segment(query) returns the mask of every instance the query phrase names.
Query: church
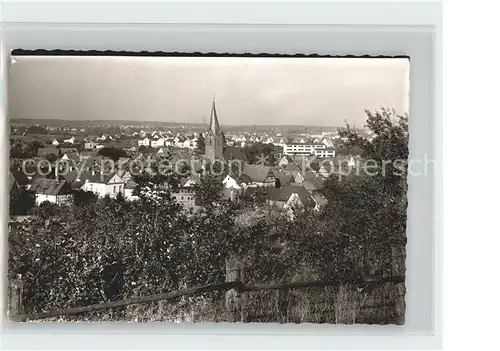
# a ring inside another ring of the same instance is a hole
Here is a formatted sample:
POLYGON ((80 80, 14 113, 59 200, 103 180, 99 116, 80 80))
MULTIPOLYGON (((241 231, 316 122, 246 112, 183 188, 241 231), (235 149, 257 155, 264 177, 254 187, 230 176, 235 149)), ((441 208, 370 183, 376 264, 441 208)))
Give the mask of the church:
POLYGON ((225 139, 221 130, 216 109, 215 100, 214 98, 212 105, 210 120, 207 132, 205 136, 205 158, 211 161, 219 160, 220 161, 228 161, 238 159, 236 160, 246 161, 246 157, 241 149, 242 148, 224 145, 224 139, 225 139))

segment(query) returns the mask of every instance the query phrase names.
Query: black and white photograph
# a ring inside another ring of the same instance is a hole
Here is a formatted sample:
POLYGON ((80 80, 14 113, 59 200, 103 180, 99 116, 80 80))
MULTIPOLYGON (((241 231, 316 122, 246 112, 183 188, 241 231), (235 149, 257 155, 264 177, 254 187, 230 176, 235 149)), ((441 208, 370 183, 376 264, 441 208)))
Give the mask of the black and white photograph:
POLYGON ((406 308, 407 175, 421 175, 427 171, 425 159, 413 164, 408 158, 410 87, 410 57, 349 57, 263 54, 253 55, 125 52, 13 50, 7 67, 9 146, 8 319, 14 322, 40 322, 295 323, 404 325, 406 308))

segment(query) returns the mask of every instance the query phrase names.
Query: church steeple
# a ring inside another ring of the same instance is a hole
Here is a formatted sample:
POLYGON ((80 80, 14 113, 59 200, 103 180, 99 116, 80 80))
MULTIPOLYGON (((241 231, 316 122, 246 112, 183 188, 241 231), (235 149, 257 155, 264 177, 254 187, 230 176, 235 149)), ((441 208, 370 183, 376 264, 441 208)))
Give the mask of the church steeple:
POLYGON ((217 115, 215 103, 215 97, 213 100, 211 112, 209 128, 213 135, 217 136, 220 132, 220 128, 217 115))
POLYGON ((208 132, 205 138, 205 157, 210 160, 223 159, 223 137, 221 132, 216 110, 215 99, 213 99, 209 126, 208 127, 208 132))

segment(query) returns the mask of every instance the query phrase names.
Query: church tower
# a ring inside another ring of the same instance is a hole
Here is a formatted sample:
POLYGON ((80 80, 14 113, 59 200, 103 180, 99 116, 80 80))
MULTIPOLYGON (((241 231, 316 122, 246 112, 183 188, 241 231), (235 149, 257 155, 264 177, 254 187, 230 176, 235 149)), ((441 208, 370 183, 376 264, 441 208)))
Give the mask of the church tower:
POLYGON ((215 104, 215 100, 213 100, 209 128, 207 134, 205 138, 205 157, 210 160, 214 161, 214 160, 223 158, 223 139, 218 120, 215 104))

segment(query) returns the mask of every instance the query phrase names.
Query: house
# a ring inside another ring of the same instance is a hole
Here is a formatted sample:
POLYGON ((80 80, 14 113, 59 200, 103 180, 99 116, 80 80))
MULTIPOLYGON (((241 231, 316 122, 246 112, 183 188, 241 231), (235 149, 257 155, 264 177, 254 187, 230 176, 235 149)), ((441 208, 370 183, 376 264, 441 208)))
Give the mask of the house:
POLYGON ((245 180, 254 186, 275 186, 275 178, 271 167, 267 166, 259 165, 252 165, 246 164, 243 169, 243 174, 246 179, 245 180))
POLYGON ((66 161, 73 162, 74 165, 80 161, 80 158, 78 154, 76 153, 66 152, 61 158, 62 161, 66 161))
POLYGON ((77 153, 78 155, 78 151, 77 148, 73 147, 68 147, 70 148, 59 148, 60 154, 71 153, 77 153))
POLYGON ((312 153, 318 158, 333 157, 335 157, 335 149, 332 147, 325 147, 323 148, 313 149, 312 153))
POLYGON ((186 148, 186 141, 187 143, 187 149, 189 146, 189 139, 182 135, 179 135, 174 138, 174 146, 181 148, 186 148))
POLYGON ((146 137, 146 138, 138 140, 138 146, 150 146, 150 139, 146 137))
POLYGON ((85 142, 85 149, 88 150, 96 149, 97 147, 97 143, 92 141, 89 141, 85 142))
MULTIPOLYGON (((28 176, 25 172, 18 170, 13 170, 9 172, 14 178, 16 182, 20 189, 27 189, 27 188, 30 184, 30 180, 28 176)), ((25 168, 28 173, 28 167, 25 167, 25 168)))
POLYGON ((195 208, 197 204, 195 192, 195 188, 191 187, 180 187, 177 191, 172 193, 171 195, 174 200, 180 204, 186 209, 190 209, 195 208))
POLYGON ((283 170, 285 173, 300 172, 301 170, 301 168, 296 164, 294 163, 290 163, 286 165, 283 170))
POLYGON ((63 141, 64 143, 73 144, 74 144, 76 139, 75 138, 73 135, 72 137, 63 141))
POLYGON ((116 197, 120 192, 124 194, 124 190, 125 182, 116 174, 106 174, 99 172, 92 171, 90 175, 86 174, 82 177, 84 180, 84 184, 82 188, 85 191, 90 191, 96 194, 101 197, 108 195, 111 197, 116 197))
POLYGON ((294 171, 293 170, 292 175, 294 178, 294 182, 300 184, 305 181, 305 178, 301 171, 294 171))
POLYGON ((131 175, 130 171, 129 171, 125 169, 118 169, 116 173, 123 181, 123 182, 127 184, 128 182, 133 180, 133 176, 131 175))
POLYGON ((320 142, 323 144, 328 148, 332 148, 336 145, 335 144, 330 138, 322 138, 324 139, 320 142))
POLYGON ((286 155, 308 155, 313 154, 313 150, 317 150, 321 149, 326 148, 326 145, 319 143, 305 143, 305 139, 301 139, 299 143, 287 143, 283 144, 283 154, 286 155))
POLYGON ((277 179, 276 184, 280 186, 279 187, 289 184, 294 181, 294 178, 292 174, 287 173, 279 171, 275 171, 274 173, 274 177, 277 179))
POLYGON ((272 206, 275 206, 280 209, 290 210, 296 207, 314 206, 314 201, 311 196, 302 186, 288 184, 279 188, 270 188, 268 192, 267 199, 267 203, 272 206))
POLYGON ((50 155, 59 156, 59 150, 55 147, 45 147, 43 148, 39 148, 37 151, 37 156, 42 157, 46 157, 50 155))
POLYGON ((168 148, 164 147, 160 147, 157 152, 157 155, 160 156, 167 156, 169 153, 168 148))
POLYGON ((348 163, 347 164, 348 167, 355 167, 356 165, 356 163, 354 157, 351 156, 349 159, 348 163))
POLYGON ((59 144, 59 143, 55 138, 52 142, 53 147, 54 146, 58 146, 59 144))
POLYGON ((307 191, 311 193, 316 192, 324 188, 323 182, 317 177, 316 177, 309 179, 305 179, 302 183, 302 185, 307 191))
POLYGON ((69 183, 65 180, 60 180, 41 178, 35 178, 30 189, 34 191, 36 204, 38 206, 42 203, 46 201, 59 205, 71 202, 72 200, 71 188, 69 183))
POLYGON ((279 166, 284 168, 285 167, 289 164, 293 162, 293 160, 289 155, 285 155, 279 160, 278 164, 279 166))
POLYGON ((79 155, 80 161, 82 161, 88 159, 92 156, 96 156, 97 154, 97 152, 93 151, 82 151, 79 155))
POLYGON ((133 180, 130 180, 125 184, 124 189, 124 196, 126 200, 131 201, 135 201, 139 199, 139 196, 135 195, 133 195, 133 193, 137 185, 133 180))
POLYGON ((182 179, 180 183, 181 187, 188 188, 193 188, 198 186, 201 185, 201 179, 200 175, 196 174, 192 174, 187 177, 182 179))
POLYGON ((230 200, 234 200, 243 193, 243 188, 234 178, 229 175, 227 175, 222 182, 223 186, 223 197, 230 200))
POLYGON ((165 145, 165 139, 163 138, 157 138, 159 139, 155 139, 151 140, 151 147, 155 148, 164 147, 165 145))
POLYGON ((117 168, 120 169, 124 169, 130 166, 130 164, 132 160, 130 157, 119 157, 118 161, 117 162, 117 168))
POLYGON ((328 178, 332 173, 333 175, 334 170, 332 162, 322 162, 320 167, 318 171, 318 174, 324 178, 328 178))

